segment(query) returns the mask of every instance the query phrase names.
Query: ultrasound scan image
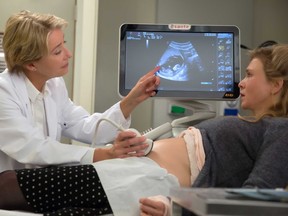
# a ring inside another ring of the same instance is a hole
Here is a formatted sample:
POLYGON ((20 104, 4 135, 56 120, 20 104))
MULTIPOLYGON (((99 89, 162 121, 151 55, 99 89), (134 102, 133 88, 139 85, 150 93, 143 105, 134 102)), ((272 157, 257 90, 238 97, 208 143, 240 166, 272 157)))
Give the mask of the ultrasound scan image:
POLYGON ((177 81, 184 81, 193 80, 193 74, 203 72, 204 68, 200 58, 197 52, 193 46, 191 42, 187 42, 181 43, 172 41, 166 50, 161 57, 157 65, 161 67, 157 74, 159 77, 170 80, 177 81))

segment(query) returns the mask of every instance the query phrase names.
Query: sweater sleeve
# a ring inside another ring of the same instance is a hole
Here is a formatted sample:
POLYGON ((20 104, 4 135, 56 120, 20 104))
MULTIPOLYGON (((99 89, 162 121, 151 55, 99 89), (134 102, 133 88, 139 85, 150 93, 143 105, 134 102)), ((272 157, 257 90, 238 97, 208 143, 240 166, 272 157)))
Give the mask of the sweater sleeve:
POLYGON ((267 129, 264 135, 264 140, 262 145, 258 152, 253 169, 250 174, 246 181, 244 182, 243 187, 273 188, 285 188, 288 184, 288 141, 287 143, 288 137, 287 129, 288 131, 287 121, 279 121, 275 120, 267 129))

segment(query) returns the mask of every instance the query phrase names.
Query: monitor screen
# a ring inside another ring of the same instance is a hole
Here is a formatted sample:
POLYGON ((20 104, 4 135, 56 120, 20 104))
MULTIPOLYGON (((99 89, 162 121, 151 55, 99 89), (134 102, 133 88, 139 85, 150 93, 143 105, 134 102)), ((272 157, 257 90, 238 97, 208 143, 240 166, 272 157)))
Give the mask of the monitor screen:
POLYGON ((123 24, 120 28, 120 32, 119 83, 118 87, 120 96, 126 96, 136 83, 140 77, 157 66, 161 66, 156 75, 162 79, 156 97, 167 97, 176 99, 223 100, 234 99, 239 96, 239 90, 238 85, 240 78, 239 67, 240 61, 239 46, 240 48, 239 29, 235 26, 217 26, 178 24, 158 25, 160 24, 123 24))

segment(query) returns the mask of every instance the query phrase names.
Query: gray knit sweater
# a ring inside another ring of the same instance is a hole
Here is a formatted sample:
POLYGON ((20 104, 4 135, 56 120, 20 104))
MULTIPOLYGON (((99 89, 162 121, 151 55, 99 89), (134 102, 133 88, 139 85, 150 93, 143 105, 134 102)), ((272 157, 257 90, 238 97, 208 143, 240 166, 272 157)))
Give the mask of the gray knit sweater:
POLYGON ((191 187, 250 187, 269 188, 286 187, 288 184, 288 118, 282 118, 267 117, 255 123, 248 122, 235 117, 221 117, 202 122, 194 126, 200 129, 202 136, 206 157, 205 164, 197 179, 191 187))

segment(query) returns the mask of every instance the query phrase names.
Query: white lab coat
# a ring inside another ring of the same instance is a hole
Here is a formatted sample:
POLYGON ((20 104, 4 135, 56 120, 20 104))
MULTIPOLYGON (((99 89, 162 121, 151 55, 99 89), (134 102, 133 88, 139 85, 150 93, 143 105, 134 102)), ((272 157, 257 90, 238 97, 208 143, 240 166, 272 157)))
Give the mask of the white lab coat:
MULTIPOLYGON (((89 145, 85 146, 80 146, 65 144, 61 144, 59 141, 62 135, 66 137, 87 143, 92 143, 96 125, 98 120, 103 117, 108 118, 125 128, 130 127, 130 117, 125 119, 120 108, 119 102, 114 105, 103 113, 95 113, 91 115, 81 107, 76 105, 69 99, 66 87, 63 78, 54 78, 47 81, 46 85, 48 92, 44 97, 44 101, 47 121, 48 137, 45 139, 38 128, 34 127, 32 112, 28 95, 25 83, 25 77, 22 73, 18 74, 12 74, 6 70, 0 74, 0 172, 10 169, 28 168, 58 164, 78 164, 84 161, 80 160, 89 153, 92 160, 93 153, 92 149, 89 145)), ((97 140, 96 144, 99 145, 111 142, 116 136, 118 132, 116 128, 107 122, 102 121, 97 132, 97 140)))

